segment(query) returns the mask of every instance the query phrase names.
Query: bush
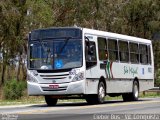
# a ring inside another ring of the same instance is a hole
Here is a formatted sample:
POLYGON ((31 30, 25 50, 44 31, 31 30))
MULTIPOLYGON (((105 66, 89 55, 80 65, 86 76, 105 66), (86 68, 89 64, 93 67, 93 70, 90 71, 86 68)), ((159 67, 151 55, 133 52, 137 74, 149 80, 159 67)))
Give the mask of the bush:
POLYGON ((155 79, 155 85, 158 87, 160 87, 160 69, 158 69, 156 73, 156 78, 155 76, 156 81, 155 79))
POLYGON ((3 91, 4 95, 5 100, 6 99, 13 100, 21 98, 23 96, 23 92, 26 88, 26 82, 24 81, 19 81, 12 79, 14 80, 11 80, 6 82, 3 90, 4 92, 3 91))

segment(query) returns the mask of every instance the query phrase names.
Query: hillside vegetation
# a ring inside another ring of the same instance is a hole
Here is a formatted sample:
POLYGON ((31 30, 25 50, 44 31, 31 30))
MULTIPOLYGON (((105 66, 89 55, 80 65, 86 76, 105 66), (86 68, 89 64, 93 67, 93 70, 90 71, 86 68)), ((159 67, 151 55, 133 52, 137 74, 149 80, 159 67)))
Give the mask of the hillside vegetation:
POLYGON ((10 81, 14 80, 19 81, 26 81, 26 68, 27 46, 27 36, 29 32, 34 29, 50 27, 61 26, 77 26, 90 28, 112 32, 128 35, 149 39, 153 40, 155 63, 155 72, 156 80, 155 84, 158 86, 160 83, 160 38, 154 37, 159 33, 160 35, 160 0, 0 0, 0 63, 0 82, 1 88, 10 81))

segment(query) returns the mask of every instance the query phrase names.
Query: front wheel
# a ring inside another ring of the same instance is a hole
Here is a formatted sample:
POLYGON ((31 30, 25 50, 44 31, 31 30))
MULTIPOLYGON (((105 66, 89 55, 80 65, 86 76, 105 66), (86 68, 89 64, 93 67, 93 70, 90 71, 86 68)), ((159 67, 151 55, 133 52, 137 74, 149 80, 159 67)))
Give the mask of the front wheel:
POLYGON ((86 96, 86 100, 88 104, 100 104, 104 103, 106 93, 105 95, 105 87, 104 82, 99 82, 98 87, 98 89, 97 94, 89 95, 86 96))
POLYGON ((58 99, 56 98, 51 97, 53 96, 45 96, 45 100, 48 106, 55 106, 57 103, 58 99))
POLYGON ((100 82, 98 86, 98 95, 97 102, 100 103, 104 103, 106 93, 105 92, 105 87, 104 82, 100 82))

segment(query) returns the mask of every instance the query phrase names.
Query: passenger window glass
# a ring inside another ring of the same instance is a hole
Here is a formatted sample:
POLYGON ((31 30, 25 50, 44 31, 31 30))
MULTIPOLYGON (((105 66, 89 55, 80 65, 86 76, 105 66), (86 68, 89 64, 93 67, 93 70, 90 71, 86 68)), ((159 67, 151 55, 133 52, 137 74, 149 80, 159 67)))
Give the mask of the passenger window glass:
POLYGON ((139 53, 138 44, 134 43, 130 43, 129 45, 130 51, 130 62, 133 63, 139 63, 139 53))
POLYGON ((129 61, 129 57, 128 46, 128 42, 123 41, 119 41, 119 51, 120 61, 124 62, 128 62, 129 61))
POLYGON ((139 46, 140 52, 140 63, 145 64, 149 63, 148 62, 148 49, 147 45, 140 44, 142 45, 139 46))
POLYGON ((113 61, 117 61, 118 59, 118 51, 117 44, 117 40, 113 39, 108 39, 108 49, 109 55, 108 55, 110 60, 113 61))
POLYGON ((151 50, 149 44, 148 46, 148 61, 150 65, 151 63, 151 50))
POLYGON ((87 41, 86 42, 86 46, 85 44, 86 52, 85 50, 86 56, 86 68, 89 68, 97 64, 96 48, 95 43, 96 42, 87 41))
POLYGON ((106 59, 105 56, 105 50, 107 50, 107 43, 106 38, 99 37, 97 38, 98 40, 98 46, 99 56, 99 60, 105 60, 106 59))

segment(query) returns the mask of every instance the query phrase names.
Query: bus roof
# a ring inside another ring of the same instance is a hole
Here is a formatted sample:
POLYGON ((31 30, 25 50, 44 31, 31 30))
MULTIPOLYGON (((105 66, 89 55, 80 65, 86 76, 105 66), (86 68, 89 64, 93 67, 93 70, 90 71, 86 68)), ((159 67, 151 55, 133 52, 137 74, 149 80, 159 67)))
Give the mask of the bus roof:
POLYGON ((151 40, 141 38, 125 35, 120 34, 109 32, 108 32, 97 30, 85 28, 82 28, 83 32, 88 34, 101 36, 104 37, 108 37, 122 40, 126 40, 134 42, 138 42, 143 43, 151 44, 151 40))
POLYGON ((95 35, 103 37, 108 37, 116 39, 125 40, 131 41, 133 42, 137 42, 151 44, 151 40, 141 38, 137 37, 130 36, 116 33, 109 32, 98 30, 86 28, 80 27, 52 27, 48 28, 45 28, 32 30, 34 31, 41 30, 56 29, 70 29, 75 28, 83 30, 83 33, 92 34, 90 35, 95 35))

